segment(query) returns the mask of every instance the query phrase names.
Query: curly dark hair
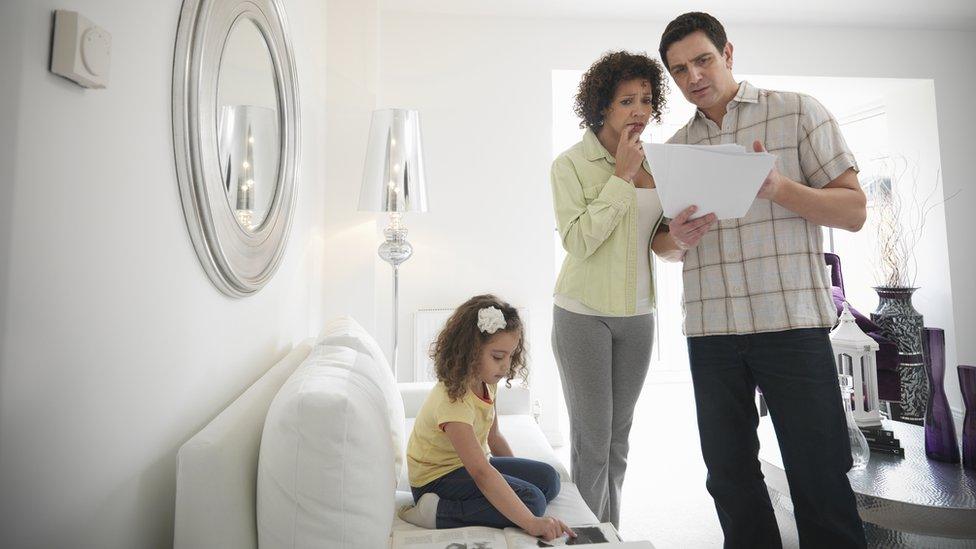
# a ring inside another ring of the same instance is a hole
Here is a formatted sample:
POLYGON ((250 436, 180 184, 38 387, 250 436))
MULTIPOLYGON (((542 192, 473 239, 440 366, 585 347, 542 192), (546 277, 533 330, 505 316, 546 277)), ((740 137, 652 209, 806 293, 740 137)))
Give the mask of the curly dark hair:
POLYGON ((694 32, 703 32, 721 54, 728 42, 726 32, 722 24, 710 14, 702 12, 689 12, 679 16, 670 22, 665 29, 660 40, 659 51, 660 56, 666 68, 670 70, 667 59, 666 54, 671 45, 683 39, 694 32))
POLYGON ((497 332, 518 333, 519 340, 511 357, 511 366, 507 375, 506 386, 511 388, 511 380, 517 377, 524 382, 527 378, 527 352, 525 343, 523 323, 516 309, 492 294, 474 296, 458 307, 447 321, 431 348, 430 356, 434 361, 436 376, 445 385, 449 397, 453 402, 463 397, 467 391, 467 385, 476 370, 483 347, 493 335, 482 332, 478 327, 478 314, 481 309, 488 307, 494 307, 502 311, 506 324, 505 328, 497 332))
POLYGON ((588 127, 596 131, 604 122, 603 111, 609 107, 617 87, 620 83, 634 79, 649 80, 651 87, 652 119, 660 124, 662 111, 665 105, 668 88, 661 64, 642 52, 635 54, 625 51, 612 51, 606 53, 585 72, 581 80, 575 100, 574 111, 581 119, 580 128, 588 127))

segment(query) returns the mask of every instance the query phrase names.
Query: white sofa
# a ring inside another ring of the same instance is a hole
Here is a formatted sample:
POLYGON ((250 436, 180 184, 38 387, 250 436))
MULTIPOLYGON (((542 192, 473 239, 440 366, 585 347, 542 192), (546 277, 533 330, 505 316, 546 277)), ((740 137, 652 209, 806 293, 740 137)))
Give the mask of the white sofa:
MULTIPOLYGON (((276 395, 291 377, 311 365, 302 363, 315 357, 314 348, 325 340, 324 336, 318 340, 310 339, 298 345, 283 359, 273 366, 238 398, 180 448, 178 455, 174 545, 178 549, 201 548, 249 549, 258 547, 257 496, 259 455, 268 452, 260 447, 266 416, 276 395)), ((550 505, 549 512, 570 524, 592 524, 597 520, 587 507, 530 413, 529 391, 525 389, 500 387, 497 399, 500 427, 517 456, 541 460, 552 464, 562 476, 563 482, 560 494, 550 505)), ((403 431, 409 437, 413 421, 432 384, 410 384, 398 385, 405 416, 403 431)), ((404 467, 395 490, 390 486, 387 499, 375 502, 376 508, 393 510, 412 501, 404 467)), ((388 539, 394 530, 418 528, 392 516, 378 527, 390 530, 382 535, 388 539)), ((359 432, 389 439, 389 431, 381 419, 376 425, 362 425, 359 432)), ((342 456, 348 461, 370 467, 376 456, 342 456)), ((356 535, 337 545, 352 548, 377 549, 356 543, 356 535)), ((340 521, 344 524, 359 524, 354 517, 322 517, 323 521, 340 521)), ((336 543, 290 543, 288 547, 308 546, 337 547, 336 543)), ((367 337, 366 347, 378 349, 374 341, 367 337)))

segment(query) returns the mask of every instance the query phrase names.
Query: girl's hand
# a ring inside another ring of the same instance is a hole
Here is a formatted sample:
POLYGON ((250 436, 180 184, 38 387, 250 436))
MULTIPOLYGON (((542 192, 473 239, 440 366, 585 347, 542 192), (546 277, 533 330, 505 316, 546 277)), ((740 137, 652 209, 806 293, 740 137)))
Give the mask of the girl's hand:
POLYGON ((567 525, 557 518, 548 516, 534 518, 526 530, 530 535, 543 538, 546 542, 562 536, 565 533, 572 537, 576 537, 576 534, 567 525))
POLYGON ((640 139, 640 132, 631 133, 629 129, 622 132, 615 156, 616 167, 615 171, 615 175, 629 182, 633 182, 642 165, 644 155, 644 151, 640 139))

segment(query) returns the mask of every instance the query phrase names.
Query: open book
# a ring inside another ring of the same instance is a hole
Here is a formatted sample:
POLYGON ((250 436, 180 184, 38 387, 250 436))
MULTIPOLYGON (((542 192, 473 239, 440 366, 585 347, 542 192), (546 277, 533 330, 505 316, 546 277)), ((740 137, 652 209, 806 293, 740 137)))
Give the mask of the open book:
POLYGON ((529 535, 522 530, 514 527, 502 529, 486 527, 468 527, 452 529, 397 531, 393 533, 391 549, 536 549, 542 547, 554 547, 584 545, 598 543, 619 542, 621 538, 611 523, 593 525, 571 526, 578 538, 570 539, 566 536, 547 542, 529 535))

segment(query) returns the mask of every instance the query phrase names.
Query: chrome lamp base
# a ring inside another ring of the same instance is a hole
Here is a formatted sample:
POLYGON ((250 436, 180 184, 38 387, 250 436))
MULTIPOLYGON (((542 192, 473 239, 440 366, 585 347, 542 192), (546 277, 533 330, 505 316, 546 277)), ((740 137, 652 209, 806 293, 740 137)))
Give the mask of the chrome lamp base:
POLYGON ((391 211, 388 225, 384 232, 386 239, 378 248, 378 256, 393 267, 393 286, 392 351, 390 359, 394 377, 397 382, 398 367, 398 303, 399 299, 398 292, 399 265, 409 259, 413 253, 412 245, 406 240, 407 228, 401 224, 401 213, 391 211))

